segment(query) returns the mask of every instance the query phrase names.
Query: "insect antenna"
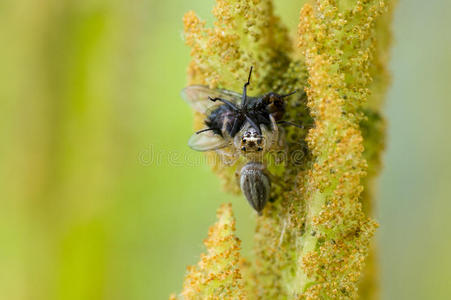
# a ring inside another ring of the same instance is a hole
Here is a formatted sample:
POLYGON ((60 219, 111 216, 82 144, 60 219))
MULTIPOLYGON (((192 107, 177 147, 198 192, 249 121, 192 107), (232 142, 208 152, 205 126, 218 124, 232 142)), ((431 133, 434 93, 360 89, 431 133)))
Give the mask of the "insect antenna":
POLYGON ((248 78, 248 81, 244 84, 243 89, 242 103, 242 107, 244 108, 247 102, 247 87, 250 83, 251 76, 253 68, 253 66, 251 66, 248 78))

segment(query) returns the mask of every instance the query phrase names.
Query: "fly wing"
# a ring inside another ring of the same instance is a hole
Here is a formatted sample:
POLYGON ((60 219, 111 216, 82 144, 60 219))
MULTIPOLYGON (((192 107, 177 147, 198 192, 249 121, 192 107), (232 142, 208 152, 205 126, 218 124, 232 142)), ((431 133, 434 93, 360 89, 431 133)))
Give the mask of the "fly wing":
POLYGON ((207 86, 203 85, 192 85, 183 89, 181 93, 182 98, 195 110, 201 113, 205 114, 212 107, 217 106, 223 104, 218 101, 214 102, 208 99, 209 97, 214 98, 222 98, 230 101, 238 105, 241 101, 242 96, 238 93, 232 91, 221 89, 211 89, 207 86))
POLYGON ((197 151, 204 151, 217 150, 225 147, 229 144, 224 138, 219 135, 214 133, 211 131, 204 131, 206 132, 196 133, 192 135, 188 142, 189 147, 197 151))

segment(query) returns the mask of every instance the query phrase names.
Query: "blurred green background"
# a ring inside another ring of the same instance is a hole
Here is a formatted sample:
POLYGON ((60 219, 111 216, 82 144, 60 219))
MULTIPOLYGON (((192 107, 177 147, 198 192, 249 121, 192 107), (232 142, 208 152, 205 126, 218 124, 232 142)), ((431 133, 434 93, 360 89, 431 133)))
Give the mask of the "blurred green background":
MULTIPOLYGON (((242 240, 245 256, 251 253, 254 214, 243 199, 222 193, 218 179, 211 173, 202 156, 189 150, 185 143, 192 132, 192 112, 179 97, 179 91, 184 87, 189 53, 182 40, 182 15, 191 8, 210 23, 213 1, 101 0, 32 0, 4 1, 0 3, 0 202, 0 299, 16 300, 21 299, 166 299, 169 293, 180 291, 186 265, 197 262, 208 227, 215 221, 215 211, 221 202, 231 201, 236 212, 238 233, 242 240)), ((384 170, 379 184, 377 216, 381 226, 378 232, 380 255, 383 299, 451 299, 451 145, 450 122, 451 102, 451 2, 445 1, 400 0, 395 16, 395 40, 391 64, 393 83, 388 96, 385 112, 389 122, 388 145, 384 158, 384 170)), ((302 1, 275 0, 276 9, 291 29, 295 30, 302 1)))

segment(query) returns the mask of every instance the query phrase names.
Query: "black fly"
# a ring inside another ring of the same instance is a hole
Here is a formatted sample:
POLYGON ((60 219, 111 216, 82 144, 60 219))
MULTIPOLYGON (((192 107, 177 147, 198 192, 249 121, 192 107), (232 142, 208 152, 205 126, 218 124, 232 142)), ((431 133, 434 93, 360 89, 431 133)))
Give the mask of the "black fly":
POLYGON ((257 161, 263 154, 272 149, 282 146, 284 142, 278 124, 285 124, 301 127, 291 122, 282 120, 285 112, 285 103, 283 99, 297 92, 296 91, 286 94, 279 94, 271 92, 258 97, 249 97, 246 90, 250 83, 252 71, 251 67, 248 79, 244 85, 242 94, 222 89, 211 89, 203 85, 194 85, 186 87, 182 92, 182 97, 197 111, 206 115, 205 123, 206 127, 193 135, 188 143, 191 148, 198 151, 205 151, 216 150, 219 154, 231 158, 231 164, 243 155, 249 162, 240 171, 240 188, 253 208, 260 214, 269 197, 270 187, 269 177, 263 164, 257 161))

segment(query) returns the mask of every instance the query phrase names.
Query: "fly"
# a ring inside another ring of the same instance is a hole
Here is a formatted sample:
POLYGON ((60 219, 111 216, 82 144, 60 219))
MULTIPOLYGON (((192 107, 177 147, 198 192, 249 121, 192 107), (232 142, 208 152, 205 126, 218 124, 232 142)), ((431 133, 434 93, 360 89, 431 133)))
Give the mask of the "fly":
POLYGON ((284 124, 303 127, 283 119, 285 112, 285 105, 284 98, 293 95, 296 91, 286 94, 279 94, 272 92, 256 97, 247 96, 247 88, 250 84, 252 70, 251 66, 247 82, 243 85, 243 94, 223 89, 211 89, 207 86, 201 85, 194 85, 186 87, 182 92, 182 96, 191 106, 195 110, 206 115, 204 122, 206 127, 198 131, 189 139, 188 144, 195 151, 207 151, 216 150, 220 155, 229 157, 229 163, 235 162, 240 156, 244 156, 249 162, 240 170, 240 188, 251 206, 260 214, 269 198, 271 183, 269 177, 269 173, 264 165, 257 161, 267 152, 283 145, 284 141, 282 132, 278 125, 284 124))

